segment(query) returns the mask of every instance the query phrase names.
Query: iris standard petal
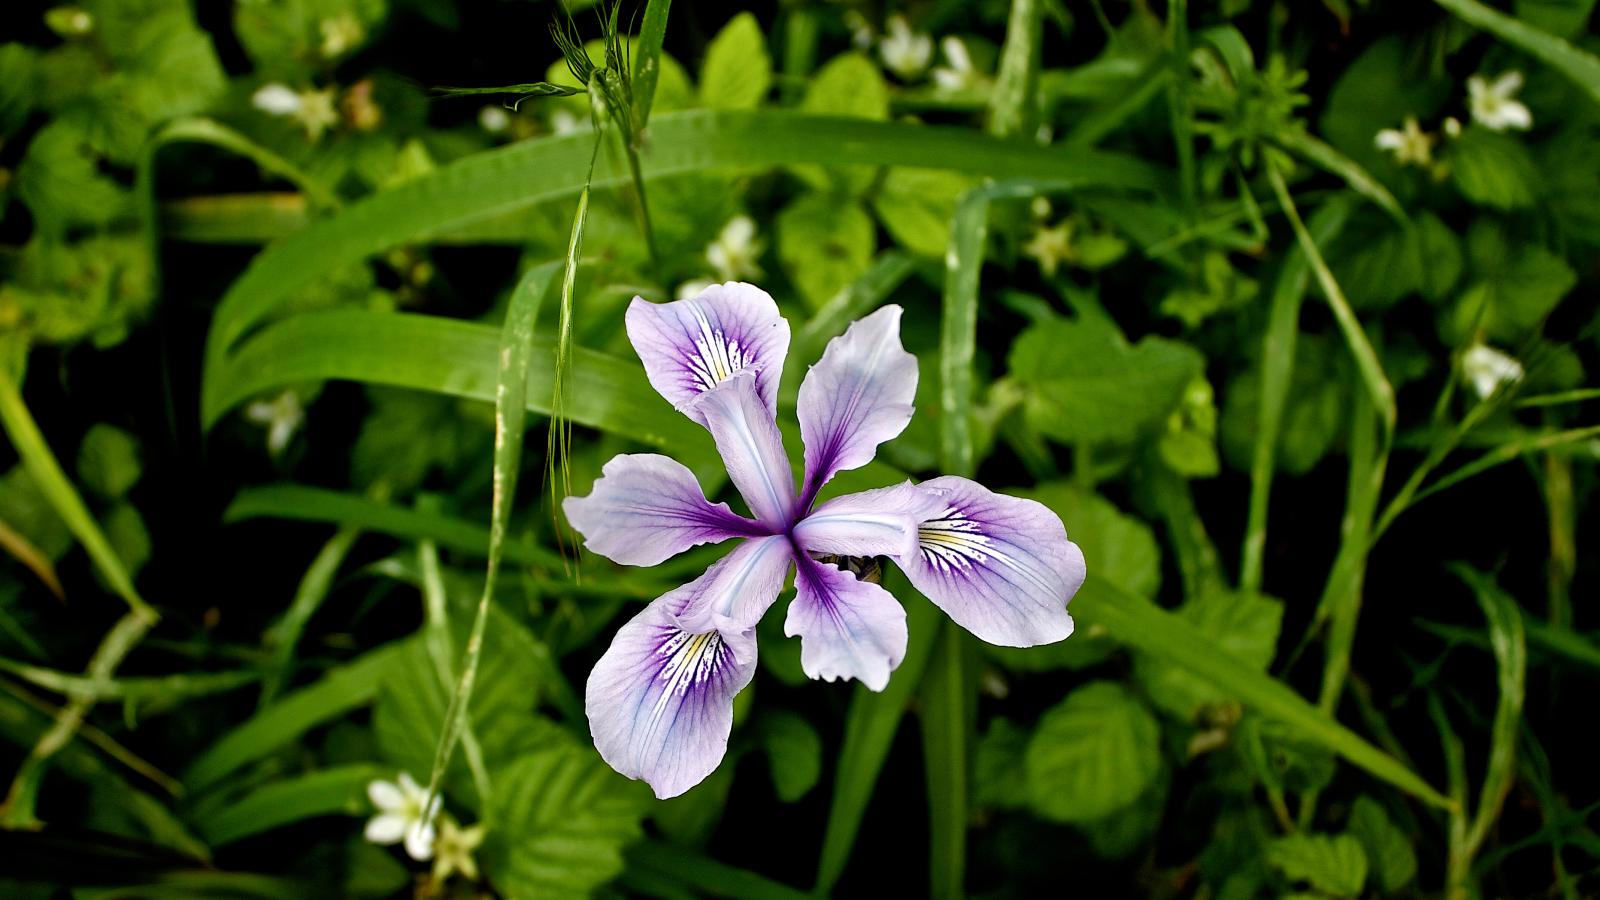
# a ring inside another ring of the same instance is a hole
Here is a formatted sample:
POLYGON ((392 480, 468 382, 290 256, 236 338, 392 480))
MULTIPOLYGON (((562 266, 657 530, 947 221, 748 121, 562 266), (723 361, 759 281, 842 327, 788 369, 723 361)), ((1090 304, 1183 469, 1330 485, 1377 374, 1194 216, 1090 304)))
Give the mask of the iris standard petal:
POLYGON ((918 526, 922 521, 939 515, 945 507, 943 499, 935 493, 922 490, 908 481, 899 485, 841 496, 828 501, 811 512, 791 531, 800 550, 812 553, 845 556, 889 556, 898 558, 914 551, 917 545, 918 526))
POLYGON ((757 382, 754 373, 740 372, 695 399, 685 410, 700 417, 711 433, 731 479, 758 520, 774 532, 788 530, 795 507, 794 477, 775 420, 757 393, 757 382))
POLYGON ((753 630, 692 632, 683 628, 678 615, 700 590, 701 582, 714 576, 715 566, 699 580, 660 597, 621 628, 588 678, 585 705, 595 746, 607 763, 625 776, 646 781, 659 799, 677 796, 700 782, 717 767, 725 754, 732 723, 734 697, 751 681, 756 665, 756 643, 753 630))
POLYGON ((677 461, 657 454, 620 454, 606 463, 589 496, 565 498, 563 508, 571 525, 584 537, 587 549, 624 565, 653 566, 696 545, 764 533, 764 529, 757 523, 737 515, 724 503, 707 502, 692 472, 677 461))
POLYGON ((912 584, 961 626, 992 645, 1023 647, 1060 641, 1072 633, 1073 621, 1066 607, 1085 579, 1085 562, 1080 548, 1069 540, 1059 516, 1038 502, 995 493, 968 479, 947 476, 923 482, 918 487, 944 499, 942 513, 918 525, 918 550, 898 560, 912 584))
POLYGON ((803 671, 814 680, 857 679, 870 689, 879 692, 887 685, 890 674, 904 658, 908 637, 905 611, 898 601, 878 584, 857 580, 855 576, 832 565, 803 557, 796 557, 796 596, 790 605, 785 623, 785 634, 802 638, 801 657, 803 671))
POLYGON ((878 445, 899 435, 911 418, 918 376, 916 358, 902 348, 899 332, 901 307, 889 305, 852 324, 844 334, 831 340, 821 360, 809 370, 799 390, 797 411, 805 446, 805 502, 809 502, 819 488, 837 472, 861 467, 874 457, 878 445))
POLYGON ((667 401, 704 425, 703 417, 685 406, 693 399, 742 370, 755 372, 757 391, 771 418, 775 417, 777 388, 790 341, 790 327, 767 292, 746 283, 733 282, 710 286, 693 298, 658 304, 635 297, 626 313, 626 331, 646 370, 650 383, 667 401))

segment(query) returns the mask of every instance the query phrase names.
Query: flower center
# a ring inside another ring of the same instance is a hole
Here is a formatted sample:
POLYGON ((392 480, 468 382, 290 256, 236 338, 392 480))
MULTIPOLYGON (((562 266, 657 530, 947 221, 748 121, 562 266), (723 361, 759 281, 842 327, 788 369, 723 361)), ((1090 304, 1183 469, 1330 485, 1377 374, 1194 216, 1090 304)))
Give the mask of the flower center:
POLYGON ((687 354, 686 367, 692 380, 701 391, 709 390, 753 362, 753 356, 746 347, 742 347, 737 339, 728 339, 722 329, 713 327, 709 320, 696 309, 700 334, 694 341, 694 350, 687 354))
POLYGON ((665 703, 668 697, 685 694, 691 685, 704 683, 721 669, 726 659, 726 646, 718 632, 695 634, 678 631, 658 649, 657 654, 668 659, 657 677, 666 684, 659 703, 665 703))

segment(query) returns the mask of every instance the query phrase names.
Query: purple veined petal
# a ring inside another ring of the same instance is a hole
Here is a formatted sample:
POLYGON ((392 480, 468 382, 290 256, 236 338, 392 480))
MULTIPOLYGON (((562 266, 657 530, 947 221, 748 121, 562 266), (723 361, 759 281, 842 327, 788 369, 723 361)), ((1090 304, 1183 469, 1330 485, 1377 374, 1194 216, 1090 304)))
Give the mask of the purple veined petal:
POLYGON ((962 627, 986 642, 1003 646, 1026 647, 1063 640, 1073 632, 1073 621, 1066 607, 1085 579, 1085 562, 1080 548, 1069 540, 1059 516, 1038 502, 995 493, 972 481, 957 477, 940 477, 917 486, 942 498, 946 508, 938 515, 919 524, 917 551, 898 560, 911 583, 962 627))
POLYGON ((703 422, 711 433, 731 479, 758 520, 772 531, 788 531, 796 505, 793 474, 775 420, 758 394, 756 375, 747 371, 738 373, 694 399, 684 410, 703 422))
POLYGON ((655 600, 620 629, 588 678, 585 703, 594 745, 605 761, 621 774, 646 781, 659 799, 677 796, 699 783, 718 766, 725 754, 732 725, 734 698, 752 679, 757 661, 754 631, 687 630, 678 615, 699 594, 702 582, 714 576, 715 566, 702 577, 655 600))
POLYGON ((703 575, 688 587, 692 589, 677 616, 682 627, 698 631, 712 629, 740 632, 754 627, 781 592, 793 560, 792 546, 786 534, 752 538, 741 542, 726 556, 712 565, 703 575))
POLYGON ((855 576, 832 565, 803 557, 796 557, 796 595, 789 607, 785 623, 785 634, 800 637, 802 670, 813 679, 833 680, 854 678, 875 692, 885 689, 891 673, 904 658, 908 639, 905 609, 880 585, 857 580, 855 576))
POLYGON ((770 418, 775 418, 777 389, 790 340, 790 329, 770 295, 755 286, 738 282, 710 286, 693 298, 658 304, 635 297, 626 313, 626 331, 646 370, 650 383, 667 401, 703 425, 703 417, 687 406, 693 399, 741 370, 755 371, 757 392, 770 418))
POLYGON ((837 472, 860 467, 873 459, 878 445, 899 435, 911 419, 918 375, 916 358, 902 348, 899 332, 902 309, 891 304, 852 324, 844 334, 831 340, 820 361, 809 370, 799 390, 797 411, 805 447, 805 488, 802 499, 808 504, 819 488, 837 472))
POLYGON ((843 556, 889 556, 898 558, 914 551, 917 545, 918 525, 923 521, 941 514, 946 505, 942 497, 932 492, 922 490, 908 481, 899 485, 841 496, 828 501, 810 512, 791 532, 800 551, 843 556))
POLYGON ((651 566, 697 545, 766 533, 762 525, 737 515, 724 503, 707 502, 691 470, 670 458, 655 454, 624 454, 607 461, 589 496, 567 497, 562 506, 571 525, 584 537, 587 549, 624 565, 651 566))

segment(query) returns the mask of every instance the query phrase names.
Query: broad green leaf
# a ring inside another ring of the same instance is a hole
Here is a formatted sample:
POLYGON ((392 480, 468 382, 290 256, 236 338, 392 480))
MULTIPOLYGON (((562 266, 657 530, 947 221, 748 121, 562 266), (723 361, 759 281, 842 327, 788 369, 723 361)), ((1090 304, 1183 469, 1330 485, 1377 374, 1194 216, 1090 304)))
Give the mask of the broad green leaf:
POLYGON ((976 804, 1003 809, 1023 809, 1029 805, 1030 793, 1025 764, 1030 732, 1003 717, 996 717, 976 743, 974 756, 973 799, 976 804))
POLYGON ((114 180, 99 171, 99 162, 85 133, 68 120, 58 120, 44 127, 31 141, 15 175, 17 196, 30 208, 37 227, 49 234, 61 234, 76 226, 106 226, 132 211, 128 195, 114 180))
MULTIPOLYGON (((152 552, 151 537, 142 515, 132 503, 120 502, 108 509, 103 516, 106 537, 131 579, 135 578, 149 560, 152 552)), ((115 585, 98 572, 97 577, 110 589, 115 590, 115 585)))
POLYGON ((605 765, 593 751, 560 734, 540 749, 527 753, 494 772, 493 827, 481 854, 489 877, 506 896, 514 898, 585 897, 623 871, 623 848, 639 838, 647 794, 605 765))
POLYGON ((1454 183, 1468 199, 1478 204, 1500 210, 1520 209, 1531 205, 1537 197, 1540 174, 1533 158, 1520 138, 1478 127, 1468 128, 1451 146, 1448 158, 1454 183))
POLYGON ((1511 343, 1526 340, 1577 283, 1577 274, 1564 258, 1535 243, 1515 243, 1498 225, 1480 220, 1468 233, 1467 252, 1473 274, 1468 288, 1460 294, 1444 320, 1443 335, 1455 346, 1466 342, 1479 328, 1492 342, 1511 343))
POLYGON ((1168 778, 1164 771, 1135 801, 1104 817, 1077 825, 1097 855, 1110 860, 1126 859, 1145 845, 1161 826, 1169 796, 1167 786, 1168 778))
POLYGON ((387 0, 241 0, 234 8, 234 30, 245 50, 265 74, 276 77, 291 77, 296 73, 336 60, 358 49, 387 14, 387 0))
MULTIPOLYGON (((9 137, 22 127, 37 99, 37 50, 20 43, 0 43, 0 137, 9 137)), ((0 204, 4 199, 4 195, 0 193, 0 204)))
POLYGON ((6 510, 1 519, 37 548, 47 560, 58 560, 73 544, 73 533, 21 462, 0 477, 0 509, 6 510))
POLYGON ((1127 442, 1158 428, 1181 401, 1185 388, 1202 369, 1205 359, 1188 345, 1153 336, 1129 345, 1115 329, 1092 321, 1051 320, 1031 325, 1013 344, 1010 359, 1011 374, 1029 390, 1025 409, 1030 423, 1045 435, 1063 443, 1127 442))
POLYGON ((138 480, 141 473, 138 444, 131 434, 106 423, 96 423, 85 435, 80 445, 76 468, 79 479, 101 496, 110 499, 121 498, 138 480))
MULTIPOLYGON (((1177 609, 1177 616, 1188 624, 1196 638, 1206 643, 1216 652, 1226 653, 1253 671, 1265 673, 1275 654, 1283 613, 1283 602, 1258 594, 1217 590, 1192 598, 1177 609)), ((1233 699, 1225 692, 1191 672, 1159 657, 1140 654, 1136 661, 1136 674, 1154 704, 1163 710, 1186 721, 1192 721, 1206 709, 1233 699)))
POLYGON ((1072 482, 1058 481, 1044 483, 1017 493, 1043 503, 1062 518, 1070 538, 1082 549, 1091 569, 1099 576, 1123 590, 1143 598, 1155 598, 1161 583, 1161 552, 1152 529, 1139 519, 1124 513, 1112 503, 1072 482))
POLYGON ((314 772, 271 782, 223 806, 215 807, 196 817, 195 825, 201 836, 212 846, 221 846, 310 818, 328 815, 362 816, 373 811, 366 794, 367 785, 374 780, 393 776, 387 769, 372 764, 353 764, 314 772))
POLYGON ((821 777, 823 748, 820 736, 807 720, 795 713, 784 710, 763 713, 757 723, 762 749, 767 753, 773 784, 778 797, 784 803, 796 802, 810 792, 821 777))
POLYGON ((929 169, 892 168, 886 175, 871 201, 874 210, 892 237, 908 252, 921 256, 942 258, 950 241, 951 223, 959 198, 976 184, 971 177, 951 172, 929 169))
POLYGON ((811 310, 818 310, 841 290, 861 277, 869 269, 876 245, 876 232, 871 218, 858 202, 844 201, 819 193, 807 193, 788 205, 776 219, 778 257, 811 310))
POLYGON ((1125 644, 1183 667, 1239 698, 1245 706, 1292 729, 1301 739, 1328 748, 1369 773, 1436 806, 1448 808, 1451 802, 1410 770, 1310 704, 1293 689, 1263 673, 1254 672, 1231 657, 1215 654, 1207 644, 1194 641, 1191 630, 1177 615, 1124 592, 1094 574, 1092 567, 1087 581, 1074 600, 1073 612, 1081 628, 1103 626, 1125 644))
POLYGON ((1412 846, 1413 836, 1392 822, 1380 804, 1370 796, 1362 795, 1354 803, 1347 826, 1347 833, 1356 838, 1362 846, 1369 865, 1369 872, 1377 888, 1386 894, 1398 891, 1414 880, 1418 869, 1416 854, 1412 846))
POLYGON ((1052 820, 1084 824, 1111 814, 1133 803, 1157 778, 1161 765, 1159 722, 1143 703, 1118 683, 1097 680, 1076 689, 1043 716, 1028 745, 1025 761, 1031 804, 1035 811, 1052 820))
POLYGON ((1347 833, 1336 836, 1299 833, 1276 838, 1266 846, 1265 854, 1269 865, 1281 872, 1292 882, 1304 883, 1325 894, 1343 898, 1353 898, 1360 895, 1366 880, 1367 862, 1361 843, 1347 833))
MULTIPOLYGON (((1278 415, 1281 424, 1278 439, 1272 443, 1276 459, 1268 458, 1272 468, 1292 474, 1307 473, 1333 448, 1343 429, 1350 390, 1338 359, 1339 348, 1326 338, 1300 335, 1291 373, 1279 388, 1284 390, 1278 415)), ((1265 371, 1252 367, 1236 374, 1228 385, 1221 414, 1219 437, 1224 456, 1236 469, 1253 469, 1259 461, 1259 414, 1266 400, 1262 395, 1265 371)))
POLYGON ((701 104, 714 109, 743 109, 757 107, 768 93, 772 78, 772 64, 761 27, 753 14, 746 11, 734 16, 710 42, 702 65, 699 92, 701 104))
MULTIPOLYGON (((861 53, 848 52, 831 59, 809 79, 799 108, 803 113, 874 120, 886 120, 889 112, 888 88, 877 65, 861 53)), ((795 167, 794 173, 818 190, 858 194, 866 190, 875 176, 871 165, 837 166, 830 172, 811 166, 795 167)))
POLYGON ((1456 235, 1432 212, 1413 216, 1414 227, 1407 230, 1374 216, 1363 216, 1358 213, 1356 222, 1328 247, 1328 264, 1354 307, 1359 310, 1383 309, 1414 293, 1435 301, 1446 297, 1461 275, 1464 263, 1462 250, 1456 235))

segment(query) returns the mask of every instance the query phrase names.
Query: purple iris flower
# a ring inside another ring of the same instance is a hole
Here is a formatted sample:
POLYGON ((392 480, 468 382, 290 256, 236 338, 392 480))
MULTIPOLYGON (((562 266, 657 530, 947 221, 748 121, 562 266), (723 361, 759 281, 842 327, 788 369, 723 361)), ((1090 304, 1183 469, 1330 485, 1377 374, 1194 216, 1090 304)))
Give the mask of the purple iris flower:
POLYGON ((606 464, 590 495, 566 499, 563 510, 590 550, 624 565, 650 566, 700 544, 737 540, 733 550, 697 579, 656 599, 620 629, 587 682, 586 708, 596 749, 617 772, 647 781, 661 799, 681 794, 711 774, 726 753, 735 695, 751 681, 756 667, 756 626, 794 572, 795 595, 788 608, 784 632, 801 638, 802 669, 813 679, 853 678, 881 691, 906 652, 906 611, 886 590, 818 557, 888 557, 897 563, 914 586, 964 628, 991 644, 1024 647, 1063 640, 1074 628, 1066 606, 1085 578, 1084 558, 1055 514, 1037 502, 996 494, 965 478, 943 477, 846 495, 816 505, 817 493, 836 473, 861 467, 906 427, 913 413, 918 363, 899 341, 900 306, 887 306, 852 324, 808 371, 798 394, 798 416, 805 449, 803 482, 798 493, 776 422, 776 395, 791 333, 770 295, 746 283, 711 286, 693 299, 657 304, 635 297, 626 314, 627 331, 652 384, 672 405, 708 429, 753 519, 707 499, 688 467, 658 454, 622 454, 606 464))

